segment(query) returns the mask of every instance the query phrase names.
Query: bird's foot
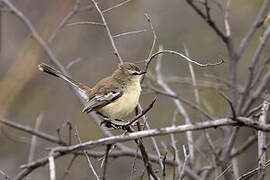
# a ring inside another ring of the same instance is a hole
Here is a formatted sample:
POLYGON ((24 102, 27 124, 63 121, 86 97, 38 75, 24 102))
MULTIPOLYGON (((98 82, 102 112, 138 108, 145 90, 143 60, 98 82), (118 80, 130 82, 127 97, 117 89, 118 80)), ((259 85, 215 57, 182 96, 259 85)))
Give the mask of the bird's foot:
POLYGON ((103 125, 108 128, 119 129, 121 129, 126 130, 130 128, 129 126, 131 126, 131 123, 130 122, 126 122, 122 120, 118 119, 115 119, 103 118, 103 120, 100 124, 100 126, 103 125))
POLYGON ((101 127, 103 125, 108 128, 118 129, 122 129, 123 125, 125 125, 125 122, 123 120, 115 119, 103 118, 103 120, 100 124, 101 127))

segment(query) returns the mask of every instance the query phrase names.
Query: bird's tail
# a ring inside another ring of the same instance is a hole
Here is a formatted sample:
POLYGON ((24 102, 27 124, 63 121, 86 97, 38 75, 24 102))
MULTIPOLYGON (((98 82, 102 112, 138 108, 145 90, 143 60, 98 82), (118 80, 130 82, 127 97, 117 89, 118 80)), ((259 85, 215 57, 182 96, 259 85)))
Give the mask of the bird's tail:
POLYGON ((75 87, 79 90, 79 94, 87 101, 89 100, 88 94, 90 93, 92 89, 84 85, 83 84, 76 81, 65 75, 61 72, 50 66, 44 63, 38 65, 38 69, 43 72, 45 72, 52 75, 60 78, 64 80, 70 84, 75 87))

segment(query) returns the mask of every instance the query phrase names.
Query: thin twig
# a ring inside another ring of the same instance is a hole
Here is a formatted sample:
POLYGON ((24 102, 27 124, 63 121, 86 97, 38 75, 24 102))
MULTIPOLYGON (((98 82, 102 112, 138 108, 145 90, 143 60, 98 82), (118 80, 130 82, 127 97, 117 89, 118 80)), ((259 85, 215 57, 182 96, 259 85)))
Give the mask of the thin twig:
POLYGON ((248 109, 244 108, 250 104, 248 103, 252 103, 253 102, 252 100, 253 98, 247 102, 245 107, 243 107, 244 103, 246 102, 246 98, 247 98, 250 92, 251 88, 250 88, 254 80, 254 75, 255 67, 256 67, 259 60, 259 58, 270 36, 270 26, 269 26, 264 34, 262 39, 259 44, 252 58, 252 62, 250 66, 249 67, 249 71, 248 78, 246 82, 243 95, 240 98, 239 102, 237 106, 237 112, 243 113, 248 109))
POLYGON ((79 58, 76 58, 76 59, 68 63, 65 68, 68 70, 70 70, 71 67, 75 64, 81 61, 83 59, 79 58))
MULTIPOLYGON (((190 63, 188 63, 190 72, 192 79, 192 83, 194 87, 194 94, 197 105, 200 107, 200 101, 199 92, 197 87, 197 83, 195 75, 195 73, 192 63, 188 62, 190 63)), ((212 152, 216 157, 216 154, 214 144, 208 132, 206 131, 204 131, 204 134, 207 140, 208 144, 209 145, 211 150, 212 150, 212 152)), ((187 57, 189 57, 189 53, 188 50, 184 44, 185 53, 187 57)), ((191 167, 194 161, 194 157, 192 156, 190 156, 191 167)), ((199 113, 199 117, 202 122, 202 115, 203 115, 200 111, 199 113)))
MULTIPOLYGON (((244 174, 237 178, 237 180, 247 179, 256 174, 257 174, 260 169, 259 168, 259 167, 256 168, 244 174)), ((269 166, 270 164, 270 160, 268 160, 265 164, 265 168, 269 166)))
MULTIPOLYGON (((31 143, 29 153, 28 159, 28 163, 32 162, 34 158, 35 151, 37 142, 37 140, 36 136, 32 135, 31 143)), ((39 131, 39 128, 43 118, 43 113, 40 113, 36 120, 35 128, 34 129, 35 131, 39 131)), ((30 175, 28 178, 29 179, 31 179, 30 175)))
POLYGON ((241 154, 246 150, 251 147, 252 144, 257 141, 257 137, 258 136, 254 135, 249 137, 248 138, 241 146, 240 144, 240 147, 233 152, 231 153, 230 158, 233 158, 241 154))
MULTIPOLYGON (((186 0, 186 1, 195 11, 197 13, 203 18, 201 19, 204 19, 207 24, 208 22, 208 24, 216 33, 223 41, 225 43, 229 42, 228 41, 227 37, 224 33, 212 18, 211 18, 210 14, 209 10, 210 12, 209 6, 208 8, 207 4, 204 4, 206 9, 206 14, 203 12, 202 11, 200 8, 195 5, 193 0, 186 0)), ((205 2, 207 2, 206 0, 205 2)))
MULTIPOLYGON (((150 63, 151 59, 150 61, 152 54, 153 56, 153 52, 156 44, 157 38, 157 36, 155 31, 151 20, 148 14, 145 14, 146 19, 150 26, 150 27, 153 37, 151 48, 148 55, 148 59, 147 57, 145 64, 146 62, 146 71, 148 70, 150 63)), ((141 84, 144 80, 145 76, 144 74, 141 80, 141 84)))
POLYGON ((105 25, 104 24, 99 22, 94 22, 85 21, 81 22, 76 22, 67 24, 67 26, 83 25, 91 25, 104 26, 105 28, 105 25))
POLYGON ((184 159, 183 166, 182 164, 181 170, 179 175, 179 179, 183 180, 182 179, 184 178, 184 170, 188 160, 190 156, 190 154, 187 154, 187 152, 184 145, 183 145, 184 159))
MULTIPOLYGON (((152 176, 154 178, 152 179, 158 180, 158 179, 153 170, 151 163, 150 163, 148 154, 144 145, 143 146, 143 142, 142 138, 137 138, 133 140, 136 141, 134 142, 138 145, 138 149, 139 148, 142 155, 142 156, 146 170, 148 174, 148 175, 149 180, 152 176)), ((127 130, 130 134, 131 133, 133 132, 131 128, 129 127, 128 126, 127 130)), ((138 127, 139 129, 139 125, 138 123, 138 127)), ((138 132, 140 132, 139 130, 138 132)))
POLYGON ((113 38, 118 38, 124 36, 131 35, 132 34, 136 34, 148 31, 145 29, 142 30, 132 31, 127 32, 114 35, 113 38))
POLYGON ((51 43, 54 39, 56 36, 56 35, 65 25, 79 10, 80 6, 80 0, 77 0, 72 10, 72 11, 69 12, 58 25, 55 30, 51 35, 48 40, 49 43, 51 43))
POLYGON ((216 66, 221 64, 225 62, 221 59, 219 62, 213 63, 202 64, 197 62, 178 52, 170 50, 163 50, 158 52, 157 52, 153 54, 152 55, 149 59, 146 64, 147 64, 148 67, 149 65, 154 58, 160 54, 171 54, 179 56, 183 58, 185 58, 183 59, 198 66, 203 67, 216 66))
POLYGON ((57 143, 57 144, 66 146, 67 144, 67 143, 61 140, 60 139, 45 133, 40 131, 37 131, 32 128, 28 126, 26 126, 10 121, 6 119, 0 119, 0 122, 6 125, 28 133, 32 135, 34 135, 38 137, 46 140, 50 142, 57 143))
POLYGON ((120 63, 123 63, 123 61, 119 53, 113 38, 110 30, 108 26, 105 18, 103 13, 99 7, 97 2, 95 1, 97 0, 91 0, 98 12, 101 18, 107 32, 107 34, 109 38, 114 51, 114 53, 118 59, 120 63))
POLYGON ((4 177, 4 180, 11 180, 11 178, 9 178, 9 176, 1 170, 0 171, 0 175, 1 173, 4 177))
POLYGON ((114 9, 124 5, 130 2, 131 1, 133 0, 126 0, 118 4, 107 9, 101 11, 104 13, 108 12, 114 9))
POLYGON ((75 153, 72 157, 72 158, 69 163, 61 179, 62 180, 64 180, 67 175, 68 175, 73 164, 78 155, 76 154, 75 153))
MULTIPOLYGON (((160 86, 167 92, 171 94, 175 95, 175 93, 163 80, 161 72, 161 59, 160 57, 157 61, 156 69, 157 77, 157 81, 160 86)), ((186 124, 191 124, 191 122, 189 116, 186 111, 181 102, 176 99, 173 100, 180 113, 183 115, 186 124)), ((188 143, 188 146, 191 156, 195 157, 194 156, 194 149, 193 144, 194 144, 192 132, 187 132, 186 135, 188 143)), ((161 49, 160 53, 162 51, 161 49)), ((180 173, 180 170, 179 171, 180 173)))
MULTIPOLYGON (((147 61, 150 61, 150 59, 153 54, 154 49, 156 44, 157 38, 156 32, 155 31, 151 20, 148 14, 145 14, 145 16, 147 20, 148 24, 149 23, 153 36, 153 40, 152 45, 150 50, 149 55, 147 59, 147 61)), ((146 68, 147 70, 147 66, 148 66, 146 63, 146 68)))
MULTIPOLYGON (((88 164, 88 166, 95 176, 96 178, 96 180, 99 180, 99 177, 96 172, 89 157, 87 153, 88 152, 84 150, 83 152, 87 160, 88 164)), ((77 127, 75 127, 75 135, 77 139, 80 144, 82 143, 78 132, 77 127)))
POLYGON ((231 33, 229 21, 229 9, 231 2, 231 0, 228 0, 227 3, 224 13, 224 23, 226 35, 228 37, 232 36, 231 35, 231 33))
POLYGON ((130 180, 132 180, 133 176, 133 172, 135 172, 135 164, 137 157, 138 153, 138 149, 137 148, 136 152, 132 165, 131 173, 129 179, 130 180))
MULTIPOLYGON (((176 162, 176 153, 177 153, 174 145, 171 146, 173 150, 173 158, 174 162, 176 162)), ((173 168, 173 180, 176 180, 176 165, 174 165, 173 168)), ((180 166, 180 164, 177 165, 180 166)), ((177 163, 173 163, 175 164, 177 163)))
POLYGON ((151 86, 146 85, 148 86, 144 86, 144 87, 149 89, 155 92, 156 93, 161 95, 170 97, 176 99, 185 104, 198 111, 204 115, 207 119, 214 120, 215 118, 213 117, 208 113, 202 109, 201 108, 201 107, 189 101, 184 98, 177 95, 174 95, 167 92, 161 90, 151 86))
POLYGON ((228 165, 226 169, 221 172, 223 173, 220 173, 217 177, 216 176, 214 180, 217 180, 225 174, 226 172, 227 171, 231 168, 232 164, 229 165, 229 167, 228 165))
MULTIPOLYGON (((173 158, 176 162, 178 164, 177 167, 178 173, 180 177, 181 171, 181 167, 183 167, 183 164, 180 159, 177 147, 177 142, 176 144, 175 136, 172 134, 170 134, 170 137, 172 146, 174 153, 174 158, 173 158)), ((172 121, 172 126, 175 126, 176 120, 176 116, 178 112, 176 111, 175 111, 172 121)), ((174 177, 173 179, 177 178, 176 177, 175 170, 174 168, 174 173, 173 177, 174 177)), ((184 168, 185 170, 185 167, 184 168)))
POLYGON ((163 180, 165 180, 166 176, 166 164, 165 164, 167 156, 167 152, 166 152, 162 160, 163 167, 162 172, 162 174, 163 180))
POLYGON ((270 0, 264 0, 264 1, 258 14, 255 20, 244 37, 243 38, 237 51, 237 55, 240 56, 241 56, 245 49, 248 44, 249 41, 259 27, 263 24, 264 18, 266 15, 268 11, 270 4, 270 0))
POLYGON ((105 180, 106 179, 106 175, 108 163, 108 158, 109 152, 112 146, 111 144, 108 144, 106 148, 106 152, 104 157, 103 170, 103 174, 102 179, 105 180))

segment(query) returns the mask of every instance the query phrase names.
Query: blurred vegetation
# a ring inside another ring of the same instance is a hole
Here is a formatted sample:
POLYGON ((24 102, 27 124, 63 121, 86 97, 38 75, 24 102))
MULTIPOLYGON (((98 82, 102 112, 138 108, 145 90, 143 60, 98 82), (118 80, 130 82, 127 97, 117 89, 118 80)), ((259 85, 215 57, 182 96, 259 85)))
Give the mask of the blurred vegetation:
MULTIPOLYGON (((104 136, 99 129, 86 114, 81 113, 82 107, 78 100, 64 82, 37 71, 37 64, 41 62, 49 63, 48 58, 41 47, 31 36, 24 24, 13 15, 2 11, 2 45, 0 67, 0 116, 22 124, 33 126, 39 113, 44 112, 44 117, 40 130, 56 135, 56 129, 68 120, 78 127, 82 142, 104 136)), ((201 62, 213 62, 221 58, 227 61, 226 49, 223 43, 209 27, 184 1, 174 0, 167 1, 161 0, 134 0, 127 4, 107 13, 106 17, 113 34, 148 28, 148 32, 117 38, 116 42, 122 56, 126 61, 141 62, 148 57, 152 42, 152 33, 143 14, 148 13, 152 20, 158 39, 157 44, 162 44, 164 48, 184 52, 183 43, 187 46, 191 57, 201 62)), ((118 62, 113 54, 112 48, 104 28, 97 26, 84 25, 66 26, 59 32, 54 40, 50 45, 64 66, 76 58, 82 58, 80 62, 71 67, 70 72, 73 78, 90 86, 94 85, 97 81, 111 74, 116 67, 118 62)), ((43 39, 47 40, 58 24, 74 6, 76 0, 50 0, 46 1, 24 0, 13 3, 30 19, 43 39)), ((8 174, 13 175, 17 173, 20 165, 27 162, 29 149, 29 143, 21 143, 21 138, 30 143, 30 136, 11 128, 1 127, 0 142, 0 168, 8 174)), ((230 20, 232 35, 237 45, 255 18, 261 4, 263 0, 240 0, 231 2, 230 20)), ((148 115, 148 120, 152 128, 167 126, 171 124, 173 115, 176 108, 171 99, 159 96, 158 101, 148 115)), ((226 103, 216 90, 201 88, 200 93, 202 106, 217 117, 223 117, 227 111, 226 103)), ((168 77, 175 76, 186 77, 190 76, 187 63, 174 56, 165 55, 161 72, 168 77)), ((115 179, 127 179, 132 165, 132 159, 126 158, 122 162, 122 158, 115 160, 114 166, 109 166, 109 173, 115 179), (119 175, 119 168, 123 174, 119 175)), ((258 32, 251 41, 239 65, 239 82, 243 82, 246 75, 248 66, 255 48, 259 40, 260 32, 258 32)), ((197 79, 208 79, 207 74, 214 75, 223 79, 228 79, 228 62, 221 66, 206 68, 195 67, 197 79)), ((85 160, 82 156, 72 168, 72 174, 66 179, 90 179, 88 169, 85 164, 80 162, 85 160)), ((89 21, 100 22, 96 11, 92 7, 89 11, 78 12, 69 22, 89 21)), ((179 83, 171 83, 170 86, 181 96, 194 102, 193 87, 179 83)), ((240 172, 244 172, 252 167, 251 163, 245 163, 247 159, 254 162, 257 158, 252 156, 256 146, 241 157, 240 172)), ((48 179, 48 167, 35 171, 32 175, 33 179, 48 179)), ((41 140, 38 145, 38 149, 34 158, 45 156, 44 148, 53 145, 41 140)), ((154 95, 144 91, 140 100, 143 106, 148 105, 154 95)), ((99 4, 104 10, 120 2, 119 0, 110 1, 100 0, 99 4)), ((67 164, 67 160, 62 159, 57 162, 57 173, 62 174, 66 167, 59 164, 67 164)), ((223 24, 219 9, 212 4, 214 18, 223 24)), ((188 108, 192 122, 199 121, 198 113, 188 108)), ((186 141, 181 134, 176 136, 180 148, 186 141)), ((183 124, 183 119, 180 115, 177 119, 177 124, 183 124)), ((168 142, 168 137, 158 137, 160 141, 168 142)), ((200 139, 201 134, 195 133, 194 139, 200 139)), ((87 6, 89 1, 82 1, 82 6, 87 6)), ((236 145, 246 139, 239 138, 236 145)), ((150 68, 154 73, 154 62, 150 68)), ((247 134, 243 129, 243 137, 247 134)), ((112 131, 117 134, 123 132, 112 131)), ((268 44, 266 50, 270 50, 268 44)), ((139 65, 143 68, 143 62, 139 65)), ((218 137, 214 143, 218 143, 218 137)), ((213 133, 219 132, 209 131, 213 133)))

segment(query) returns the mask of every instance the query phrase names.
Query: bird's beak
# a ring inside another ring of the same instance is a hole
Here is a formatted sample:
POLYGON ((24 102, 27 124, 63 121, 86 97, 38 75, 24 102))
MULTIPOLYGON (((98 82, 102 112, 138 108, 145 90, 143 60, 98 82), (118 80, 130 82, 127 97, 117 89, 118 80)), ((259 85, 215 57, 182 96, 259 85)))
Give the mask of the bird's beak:
POLYGON ((143 75, 144 74, 148 72, 146 71, 140 71, 139 75, 143 75))

